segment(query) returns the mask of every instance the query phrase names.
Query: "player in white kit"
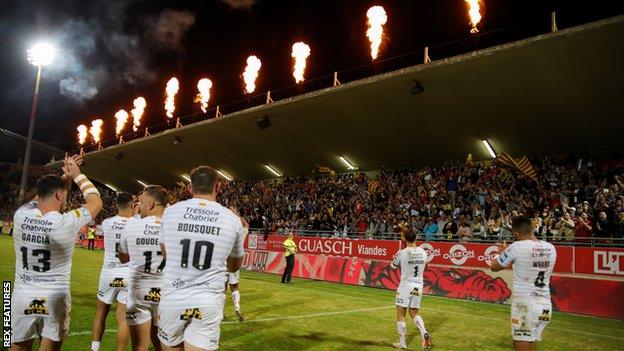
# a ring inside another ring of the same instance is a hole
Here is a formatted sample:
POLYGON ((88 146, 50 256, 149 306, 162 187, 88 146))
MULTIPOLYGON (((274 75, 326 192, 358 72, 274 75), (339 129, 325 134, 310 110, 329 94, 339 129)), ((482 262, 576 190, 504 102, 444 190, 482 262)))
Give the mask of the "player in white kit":
POLYGON ((431 338, 426 329, 422 317, 418 314, 421 300, 424 283, 423 276, 427 261, 427 254, 425 250, 415 244, 416 238, 416 234, 410 230, 404 230, 401 236, 407 247, 397 252, 391 264, 392 268, 401 268, 401 281, 397 290, 396 300, 397 314, 397 329, 399 336, 399 341, 394 343, 393 346, 400 349, 407 349, 406 340, 406 326, 405 319, 408 309, 410 317, 415 325, 419 330, 421 334, 423 350, 431 350, 431 338))
POLYGON ((117 351, 125 351, 129 337, 129 331, 126 322, 126 310, 127 282, 129 269, 127 263, 121 263, 118 257, 118 251, 122 231, 125 227, 129 218, 133 217, 133 210, 134 200, 132 195, 127 193, 119 193, 116 198, 118 214, 103 221, 102 225, 104 238, 104 258, 100 276, 96 306, 96 313, 94 319, 92 333, 92 351, 99 351, 101 342, 105 329, 105 323, 112 304, 117 301, 116 319, 117 323, 117 351))
POLYGON ((218 188, 217 173, 209 167, 204 166, 194 169, 191 173, 191 191, 194 198, 179 202, 167 208, 163 217, 163 228, 161 234, 162 251, 166 254, 167 264, 164 271, 162 297, 159 309, 159 323, 158 334, 165 350, 218 350, 220 334, 220 325, 223 315, 226 271, 235 272, 241 268, 244 252, 243 247, 244 229, 241 220, 235 213, 216 202, 218 188))
POLYGON ((552 317, 552 305, 550 295, 550 280, 556 260, 556 251, 554 246, 547 242, 539 240, 535 237, 530 218, 523 216, 519 216, 512 221, 512 232, 517 240, 506 248, 504 244, 499 247, 500 256, 492 262, 491 267, 492 271, 499 271, 511 265, 513 269, 513 288, 511 312, 511 328, 513 343, 516 350, 520 351, 536 349, 535 341, 540 341, 542 333, 552 317))
POLYGON ((154 350, 161 350, 156 328, 158 324, 157 311, 161 295, 162 277, 165 260, 159 244, 159 237, 161 229, 161 220, 167 201, 167 192, 162 186, 154 185, 146 186, 140 196, 138 206, 140 218, 134 217, 129 219, 121 235, 119 250, 119 257, 121 262, 130 262, 129 266, 126 320, 129 327, 133 350, 138 351, 147 351, 151 340, 154 350))
MULTIPOLYGON (((224 306, 226 301, 228 286, 231 292, 231 295, 235 310, 236 315, 240 323, 244 321, 244 317, 241 311, 240 300, 239 281, 240 283, 240 269, 235 272, 226 272, 226 281, 224 299, 224 306)), ((235 214, 239 216, 244 227, 244 235, 245 237, 248 233, 249 224, 243 217, 239 215, 235 207, 229 207, 235 214)))
POLYGON ((16 255, 15 276, 15 284, 12 301, 12 351, 31 350, 35 338, 41 338, 39 350, 60 350, 69 328, 69 316, 71 308, 70 277, 75 238, 80 228, 96 217, 103 205, 98 190, 81 172, 77 162, 78 158, 65 158, 63 169, 63 178, 53 175, 42 176, 37 183, 37 194, 36 199, 17 210, 14 216, 14 232, 13 237, 16 255), (65 213, 59 213, 65 205, 67 197, 66 180, 75 182, 83 193, 85 204, 81 207, 65 213))

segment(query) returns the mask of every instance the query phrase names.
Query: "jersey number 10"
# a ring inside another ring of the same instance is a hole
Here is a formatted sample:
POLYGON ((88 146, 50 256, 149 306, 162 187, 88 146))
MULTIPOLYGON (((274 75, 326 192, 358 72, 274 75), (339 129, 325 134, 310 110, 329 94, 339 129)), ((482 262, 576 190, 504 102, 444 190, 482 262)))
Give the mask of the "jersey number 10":
MULTIPOLYGON (((196 241, 194 245, 192 261, 192 266, 197 269, 202 270, 206 270, 210 268, 214 247, 214 243, 207 241, 196 241), (203 261, 201 258, 204 246, 205 248, 205 254, 203 257, 203 261)), ((180 241, 182 247, 181 268, 187 268, 188 266, 189 256, 191 243, 191 239, 184 239, 180 241)))

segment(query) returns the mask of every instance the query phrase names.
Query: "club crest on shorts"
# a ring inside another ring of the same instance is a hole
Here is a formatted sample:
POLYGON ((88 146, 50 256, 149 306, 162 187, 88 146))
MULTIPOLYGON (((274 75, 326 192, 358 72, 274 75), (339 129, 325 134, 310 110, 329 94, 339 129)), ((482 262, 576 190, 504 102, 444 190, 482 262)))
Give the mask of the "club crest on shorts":
POLYGON ((159 302, 160 300, 160 288, 150 288, 150 290, 148 294, 143 296, 145 301, 155 302, 159 302))
POLYGON ((125 285, 123 279, 124 278, 114 278, 112 282, 108 285, 111 287, 125 287, 125 285))
POLYGON ((411 296, 419 296, 420 294, 420 290, 418 288, 414 288, 410 293, 411 296))
POLYGON ((24 310, 24 314, 27 315, 39 314, 44 315, 48 315, 49 313, 48 308, 45 306, 46 300, 45 298, 36 298, 38 299, 33 299, 30 303, 27 309, 24 310))
POLYGON ((550 310, 548 309, 543 309, 543 311, 539 317, 538 319, 541 321, 549 321, 550 319, 550 310))
POLYGON ((191 319, 191 318, 200 320, 204 318, 201 312, 198 308, 193 308, 191 309, 186 309, 183 314, 180 315, 180 320, 187 320, 191 319))

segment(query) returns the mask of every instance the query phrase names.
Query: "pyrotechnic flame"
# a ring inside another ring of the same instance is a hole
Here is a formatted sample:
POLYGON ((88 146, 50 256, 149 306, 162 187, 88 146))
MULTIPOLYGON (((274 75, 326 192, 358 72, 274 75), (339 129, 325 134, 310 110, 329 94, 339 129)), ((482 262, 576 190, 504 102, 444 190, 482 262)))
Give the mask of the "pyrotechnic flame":
POLYGON ((199 102, 202 111, 206 114, 206 110, 210 96, 210 90, 212 86, 212 81, 207 78, 203 78, 198 81, 197 87, 199 92, 195 98, 194 102, 199 102))
POLYGON ((293 43, 291 55, 295 60, 293 71, 293 76, 297 84, 304 81, 304 73, 306 66, 306 60, 310 53, 310 47, 303 42, 298 42, 294 44, 293 43))
POLYGON ((96 144, 100 142, 100 140, 103 122, 102 119, 96 119, 91 122, 91 126, 89 130, 90 133, 93 139, 96 144))
POLYGON ((144 112, 146 105, 146 101, 143 97, 139 97, 134 100, 133 104, 134 108, 130 111, 133 117, 133 131, 137 131, 141 123, 141 118, 144 112))
POLYGON ((171 119, 175 110, 175 103, 174 99, 179 90, 179 82, 176 77, 172 77, 168 82, 166 86, 166 98, 165 105, 166 115, 171 119))
POLYGON ((243 73, 243 78, 246 86, 245 93, 252 93, 255 89, 255 81, 258 77, 258 73, 261 67, 261 62, 259 58, 253 55, 247 58, 247 65, 243 73))
POLYGON ((477 24, 481 21, 482 17, 480 13, 480 9, 479 0, 465 0, 468 4, 469 5, 469 9, 468 13, 470 18, 471 29, 470 33, 478 33, 479 31, 477 28, 477 24))
POLYGON ((87 126, 83 125, 79 125, 77 128, 78 134, 78 140, 80 145, 83 145, 85 142, 88 136, 88 130, 87 126))
POLYGON ((124 128, 127 122, 129 115, 124 109, 118 111, 115 115, 116 121, 116 136, 119 136, 124 128))
POLYGON ((382 6, 373 6, 367 11, 368 23, 369 27, 366 34, 371 44, 371 56, 374 61, 377 58, 379 51, 380 46, 382 42, 383 34, 383 26, 387 21, 387 16, 385 11, 382 6))

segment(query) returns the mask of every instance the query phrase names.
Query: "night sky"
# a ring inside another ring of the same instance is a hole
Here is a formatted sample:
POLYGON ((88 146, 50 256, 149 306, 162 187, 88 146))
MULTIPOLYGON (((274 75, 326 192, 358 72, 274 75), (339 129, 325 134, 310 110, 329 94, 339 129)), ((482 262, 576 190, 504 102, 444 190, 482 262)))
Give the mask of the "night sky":
POLYGON ((0 17, 0 40, 4 54, 0 67, 0 127, 26 136, 36 70, 26 59, 26 49, 40 39, 48 40, 58 48, 56 60, 43 70, 35 133, 36 139, 67 150, 76 148, 76 126, 81 123, 88 124, 96 117, 104 119, 106 125, 104 139, 114 138, 114 113, 121 108, 130 111, 134 97, 143 96, 149 101, 142 126, 150 126, 165 122, 163 107, 165 82, 174 75, 180 80, 180 92, 176 98, 177 116, 195 113, 199 108, 192 102, 198 78, 209 77, 214 83, 209 107, 220 105, 226 113, 261 103, 264 97, 253 99, 243 94, 243 84, 240 77, 248 55, 255 54, 263 61, 256 95, 271 89, 277 99, 329 86, 332 78, 313 79, 341 71, 341 80, 348 81, 421 63, 423 46, 429 45, 431 59, 437 59, 544 33, 550 29, 550 11, 557 10, 559 30, 624 13, 624 0, 596 0, 587 2, 534 0, 483 0, 484 14, 478 36, 471 35, 465 0, 328 1, 324 0, 294 1, 208 1, 108 1, 53 1, 11 0, 4 2, 0 17), (368 40, 365 36, 367 8, 374 5, 383 5, 388 15, 385 40, 377 63, 371 64, 368 40), (303 40, 312 48, 305 77, 311 82, 299 87, 293 87, 291 49, 292 43, 303 40))

